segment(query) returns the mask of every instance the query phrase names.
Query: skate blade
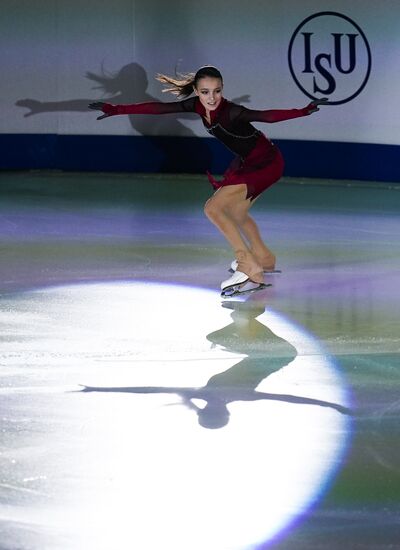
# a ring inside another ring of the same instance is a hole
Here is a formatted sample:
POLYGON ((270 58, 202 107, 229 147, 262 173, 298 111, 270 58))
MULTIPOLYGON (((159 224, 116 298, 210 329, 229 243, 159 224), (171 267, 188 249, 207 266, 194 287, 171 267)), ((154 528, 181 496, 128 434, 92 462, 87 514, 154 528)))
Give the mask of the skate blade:
MULTIPOLYGON (((269 270, 263 270, 264 274, 278 274, 283 272, 280 270, 273 270, 267 271, 269 270)), ((228 271, 232 274, 236 272, 231 268, 229 268, 228 271)))
POLYGON ((252 293, 266 288, 272 286, 272 284, 259 283, 255 283, 251 281, 248 281, 241 285, 237 285, 224 289, 221 293, 221 297, 226 298, 234 297, 239 295, 252 293))

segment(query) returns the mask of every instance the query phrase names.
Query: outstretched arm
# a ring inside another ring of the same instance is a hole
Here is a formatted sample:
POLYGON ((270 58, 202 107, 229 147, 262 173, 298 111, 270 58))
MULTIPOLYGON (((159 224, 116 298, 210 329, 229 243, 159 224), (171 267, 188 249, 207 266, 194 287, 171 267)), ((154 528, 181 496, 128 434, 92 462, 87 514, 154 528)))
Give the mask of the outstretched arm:
POLYGON ((319 110, 319 106, 327 103, 328 99, 326 97, 318 100, 314 100, 305 107, 301 109, 275 110, 255 110, 244 108, 239 116, 241 120, 245 120, 247 122, 262 122, 273 123, 309 115, 319 110))
POLYGON ((15 106, 21 107, 29 109, 24 115, 25 118, 42 113, 57 112, 67 111, 78 112, 83 112, 87 111, 89 99, 77 99, 61 101, 54 101, 44 102, 28 98, 16 101, 15 106))
POLYGON ((349 415, 351 414, 351 410, 344 406, 339 404, 311 398, 297 396, 285 394, 274 394, 254 391, 251 400, 266 400, 281 401, 294 404, 313 405, 334 409, 335 410, 342 414, 349 415))
POLYGON ((164 114, 185 112, 189 112, 193 111, 190 107, 188 100, 183 101, 165 103, 161 102, 151 102, 123 105, 113 105, 108 103, 98 102, 92 103, 88 106, 90 109, 102 111, 104 114, 98 117, 97 121, 114 115, 131 114, 164 114))

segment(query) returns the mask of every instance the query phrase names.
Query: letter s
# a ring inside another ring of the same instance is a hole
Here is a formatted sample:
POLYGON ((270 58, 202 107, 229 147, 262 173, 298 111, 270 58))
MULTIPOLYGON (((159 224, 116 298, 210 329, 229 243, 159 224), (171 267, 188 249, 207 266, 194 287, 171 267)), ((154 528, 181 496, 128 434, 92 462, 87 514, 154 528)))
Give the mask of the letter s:
POLYGON ((329 71, 322 65, 322 60, 324 59, 328 61, 329 68, 331 65, 331 55, 327 54, 318 54, 315 59, 315 67, 318 72, 325 78, 328 84, 327 88, 321 88, 317 85, 315 77, 313 78, 314 86, 314 92, 322 93, 325 94, 329 94, 333 93, 336 88, 336 83, 333 77, 329 71))

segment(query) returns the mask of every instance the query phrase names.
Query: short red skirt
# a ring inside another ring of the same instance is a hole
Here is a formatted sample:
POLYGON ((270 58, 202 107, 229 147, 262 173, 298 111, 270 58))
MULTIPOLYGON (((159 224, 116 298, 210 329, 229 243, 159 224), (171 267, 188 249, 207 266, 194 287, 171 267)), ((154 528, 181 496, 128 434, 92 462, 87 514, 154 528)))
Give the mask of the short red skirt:
POLYGON ((247 194, 246 198, 253 200, 282 177, 284 168, 284 160, 281 153, 278 148, 267 139, 264 135, 260 135, 255 148, 251 152, 248 156, 243 159, 240 157, 236 157, 225 172, 221 181, 216 181, 210 173, 207 173, 210 182, 213 186, 215 190, 228 185, 247 184, 247 194))

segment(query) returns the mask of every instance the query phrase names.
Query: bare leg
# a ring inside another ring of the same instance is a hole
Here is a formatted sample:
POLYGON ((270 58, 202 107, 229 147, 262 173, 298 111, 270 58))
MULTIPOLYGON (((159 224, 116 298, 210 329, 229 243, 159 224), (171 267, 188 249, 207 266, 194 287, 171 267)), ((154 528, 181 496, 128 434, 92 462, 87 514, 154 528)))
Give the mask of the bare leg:
MULTIPOLYGON (((221 188, 206 202, 204 209, 205 214, 214 225, 216 225, 221 232, 230 244, 235 252, 238 250, 249 250, 235 222, 227 213, 232 205, 238 200, 240 200, 243 193, 239 188, 243 186, 237 186, 229 186, 221 188)), ((246 188, 244 192, 246 195, 246 188)))
POLYGON ((231 211, 238 205, 243 205, 250 202, 246 197, 247 193, 247 186, 243 184, 221 187, 207 202, 204 209, 206 215, 214 225, 215 224, 233 248, 236 257, 239 263, 238 269, 247 275, 254 281, 259 283, 263 282, 263 277, 262 268, 255 259, 249 248, 243 238, 237 223, 231 215, 231 211))
POLYGON ((238 228, 244 235, 250 244, 250 248, 258 263, 262 265, 263 269, 267 271, 272 271, 275 267, 276 258, 272 251, 267 247, 263 241, 256 223, 253 218, 249 215, 248 211, 252 204, 250 201, 245 201, 247 202, 234 205, 229 212, 230 217, 234 220, 238 228))

